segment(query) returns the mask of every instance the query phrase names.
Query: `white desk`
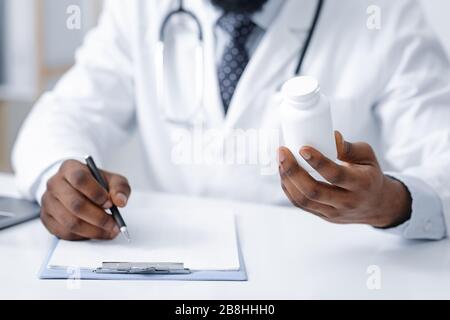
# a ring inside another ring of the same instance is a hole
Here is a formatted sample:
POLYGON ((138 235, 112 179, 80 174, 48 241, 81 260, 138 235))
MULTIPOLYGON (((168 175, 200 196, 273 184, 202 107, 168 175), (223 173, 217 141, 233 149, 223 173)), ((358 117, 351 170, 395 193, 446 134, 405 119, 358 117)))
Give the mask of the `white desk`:
MULTIPOLYGON (((237 213, 240 238, 249 278, 249 282, 183 282, 159 281, 82 281, 79 289, 71 289, 66 280, 38 280, 37 273, 50 245, 51 237, 37 220, 0 232, 0 298, 87 299, 91 298, 126 299, 245 299, 364 298, 375 299, 388 298, 450 298, 450 244, 448 240, 437 242, 411 242, 362 226, 340 226, 327 223, 294 209, 224 201, 198 199, 134 192, 132 203, 146 206, 151 210, 153 204, 171 206, 183 210, 186 206, 219 207, 231 208, 237 213), (367 269, 369 265, 378 265, 381 271, 381 290, 368 290, 366 283, 368 278, 367 269)), ((10 176, 0 175, 0 194, 14 194, 13 182, 10 176)))

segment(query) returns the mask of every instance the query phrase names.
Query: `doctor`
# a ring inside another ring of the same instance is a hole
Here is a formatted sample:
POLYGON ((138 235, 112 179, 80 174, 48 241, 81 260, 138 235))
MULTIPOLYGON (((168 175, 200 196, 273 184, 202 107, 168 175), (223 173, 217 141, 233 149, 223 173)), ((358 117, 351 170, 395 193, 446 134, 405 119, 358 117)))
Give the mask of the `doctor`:
POLYGON ((75 66, 65 75, 52 92, 46 93, 37 104, 24 125, 15 147, 13 158, 18 183, 24 195, 42 201, 42 222, 50 232, 64 239, 76 240, 89 238, 112 239, 119 233, 112 219, 103 212, 113 204, 124 207, 132 191, 125 177, 104 171, 111 190, 108 194, 95 182, 82 162, 84 155, 91 154, 100 163, 112 155, 133 131, 137 130, 143 141, 149 185, 152 190, 280 204, 287 201, 328 221, 339 223, 361 223, 388 230, 406 238, 425 239, 442 239, 446 234, 445 218, 450 221, 450 64, 443 49, 424 20, 422 10, 415 1, 363 0, 186 0, 181 5, 193 15, 177 14, 164 23, 168 13, 179 8, 179 1, 109 0, 106 4, 99 26, 89 34, 77 57, 75 66), (279 132, 278 110, 280 102, 279 87, 296 73, 317 77, 325 94, 331 99, 340 165, 323 157, 318 150, 305 146, 298 152, 330 183, 318 182, 297 165, 287 148, 273 149, 270 154, 280 159, 273 172, 261 170, 262 161, 221 161, 213 157, 186 156, 186 145, 193 146, 196 153, 222 146, 237 133, 257 133, 258 142, 270 140, 267 136, 279 132), (373 8, 380 15, 379 26, 373 29, 368 22, 373 8), (208 141, 197 145, 195 139, 208 141))

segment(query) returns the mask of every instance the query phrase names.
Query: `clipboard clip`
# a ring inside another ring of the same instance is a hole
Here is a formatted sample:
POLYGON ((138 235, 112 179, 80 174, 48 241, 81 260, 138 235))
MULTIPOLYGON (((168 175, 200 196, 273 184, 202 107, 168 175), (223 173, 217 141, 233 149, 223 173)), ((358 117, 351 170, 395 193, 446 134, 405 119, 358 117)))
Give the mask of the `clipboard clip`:
POLYGON ((188 274, 192 272, 188 269, 184 267, 184 263, 143 263, 135 262, 137 263, 125 262, 103 262, 101 266, 93 271, 100 274, 188 274))

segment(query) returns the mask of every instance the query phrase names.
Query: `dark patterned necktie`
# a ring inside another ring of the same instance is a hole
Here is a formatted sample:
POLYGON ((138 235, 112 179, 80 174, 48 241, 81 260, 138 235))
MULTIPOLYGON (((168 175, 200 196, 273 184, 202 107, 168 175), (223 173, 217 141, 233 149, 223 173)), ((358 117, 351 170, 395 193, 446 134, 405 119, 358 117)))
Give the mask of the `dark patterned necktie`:
POLYGON ((217 25, 230 34, 231 39, 224 51, 220 65, 219 64, 218 74, 220 90, 222 100, 226 114, 238 83, 249 61, 249 55, 246 49, 246 43, 251 33, 256 25, 251 20, 248 14, 234 13, 229 12, 220 17, 217 22, 217 25))

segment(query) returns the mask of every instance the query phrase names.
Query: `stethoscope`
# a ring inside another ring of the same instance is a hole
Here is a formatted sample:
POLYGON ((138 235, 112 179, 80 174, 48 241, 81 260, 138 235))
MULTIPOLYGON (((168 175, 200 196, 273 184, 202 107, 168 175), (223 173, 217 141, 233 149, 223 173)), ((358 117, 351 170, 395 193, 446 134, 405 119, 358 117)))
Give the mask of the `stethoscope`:
MULTIPOLYGON (((203 30, 200 22, 196 15, 191 11, 185 9, 183 0, 179 0, 178 7, 174 10, 168 12, 162 22, 159 32, 159 39, 157 45, 155 56, 155 61, 157 89, 157 103, 160 109, 160 113, 164 121, 174 125, 189 128, 204 123, 205 119, 198 115, 202 115, 204 92, 204 73, 205 69, 204 60, 204 43, 203 30), (170 22, 176 16, 183 16, 193 21, 197 29, 197 45, 195 49, 195 99, 194 108, 184 117, 179 117, 168 112, 168 108, 165 108, 164 97, 164 86, 165 76, 164 72, 165 54, 165 36, 166 30, 170 22)), ((325 0, 318 0, 313 19, 310 27, 296 67, 294 75, 300 75, 303 64, 317 26, 325 0)))

